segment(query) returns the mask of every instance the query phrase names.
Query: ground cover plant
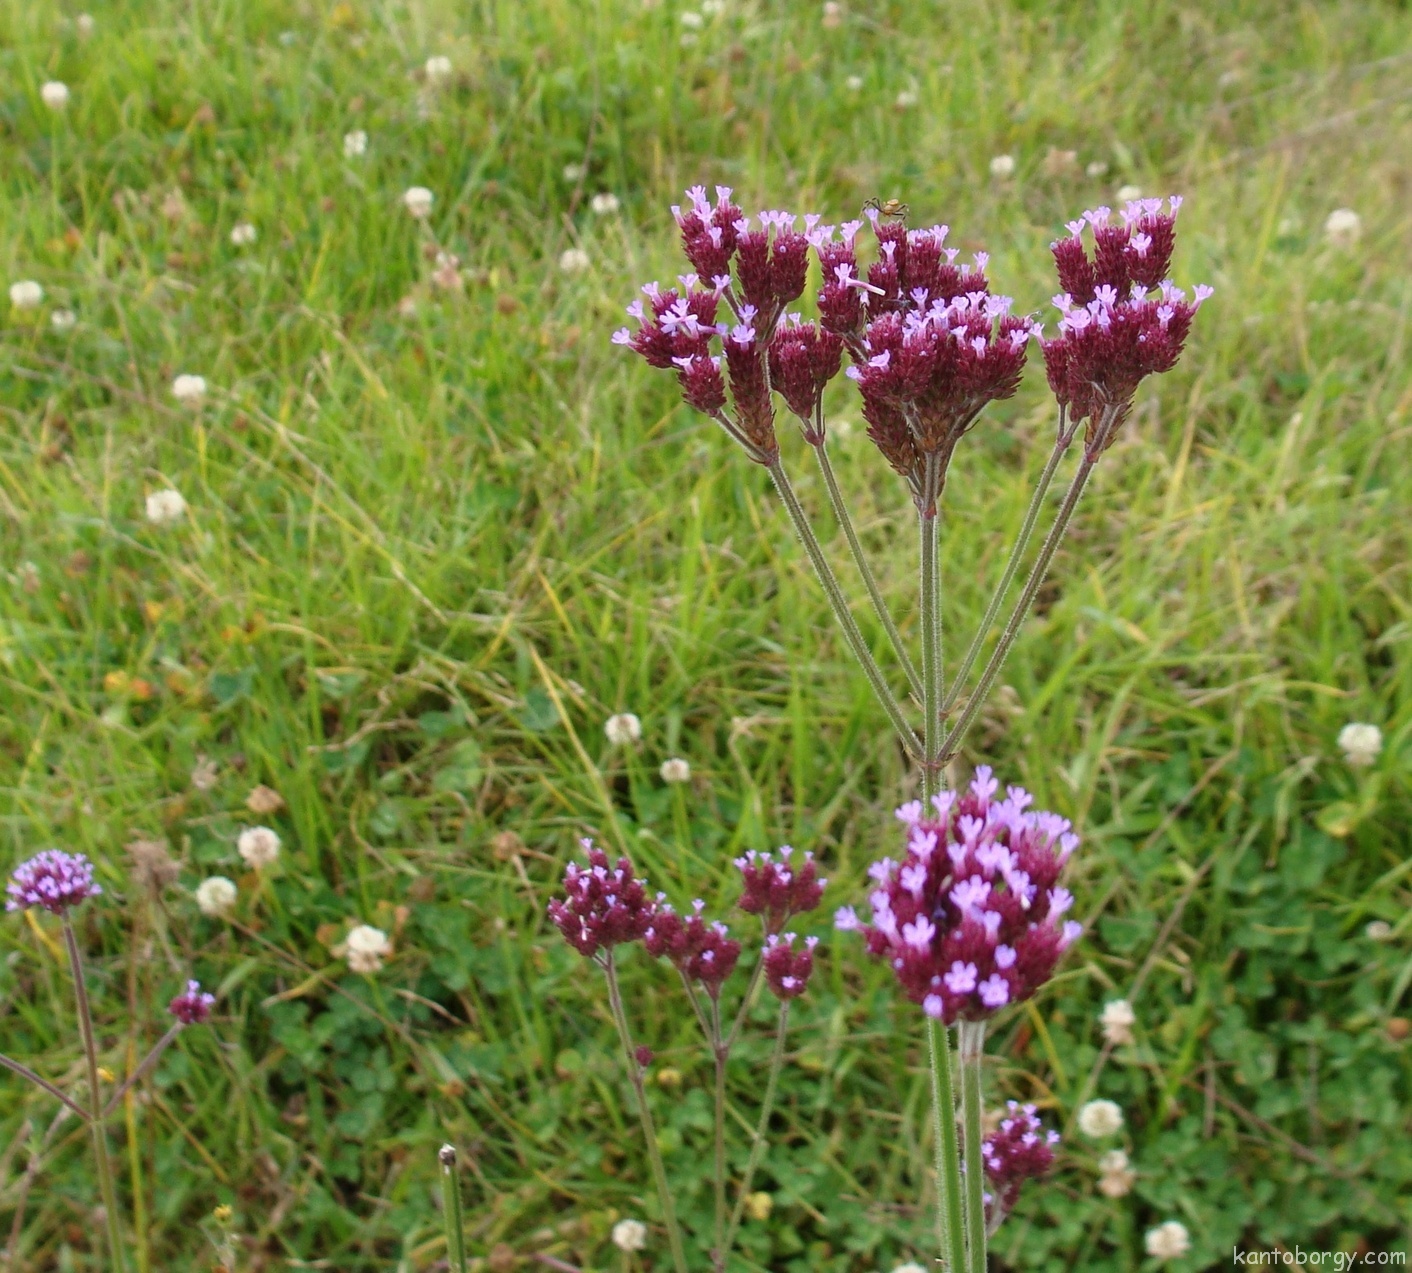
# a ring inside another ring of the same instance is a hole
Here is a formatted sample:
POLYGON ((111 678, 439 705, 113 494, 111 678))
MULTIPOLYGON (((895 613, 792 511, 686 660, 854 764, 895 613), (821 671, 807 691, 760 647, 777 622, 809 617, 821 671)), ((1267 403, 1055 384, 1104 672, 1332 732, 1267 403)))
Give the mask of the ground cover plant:
MULTIPOLYGON (((1083 832, 1067 881, 1089 935, 1049 988, 995 1025, 986 1099, 1028 1102, 1066 1134, 1049 1184, 1022 1196, 991 1254, 994 1268, 1211 1268, 1239 1250, 1405 1251, 1408 1216, 1408 538, 1408 14, 1399 5, 907 4, 519 4, 0 7, 0 210, 10 304, 0 339, 0 804, 9 870, 48 846, 89 857, 104 895, 75 910, 103 1066, 119 1085, 165 1028, 171 989, 197 977, 217 1001, 124 1096, 109 1137, 131 1267, 429 1269, 445 1259, 438 1148, 459 1154, 469 1255, 481 1269, 670 1267, 611 1016, 544 910, 583 834, 633 859, 670 896, 724 910, 739 889, 735 857, 787 843, 814 853, 830 882, 820 914, 858 896, 913 779, 757 469, 606 340, 638 280, 677 273, 676 227, 662 209, 694 182, 729 184, 747 205, 857 209, 874 196, 974 233, 1023 314, 1043 311, 1054 289, 1045 251, 1077 207, 1183 192, 1181 275, 1218 288, 1176 370, 1144 388, 1085 500, 949 786, 987 759, 1083 832)), ((929 1259, 932 1219, 928 1058, 890 977, 820 923, 810 992, 793 1005, 771 1132, 740 1230, 741 1269, 866 1271, 929 1259)), ((12 1268, 104 1268, 89 1131, 44 1092, 10 1075, 0 1085, 0 1236, 12 1268)), ((947 486, 947 603, 977 623, 1050 448, 1051 405, 1037 370, 959 447, 947 486)), ((664 968, 623 961, 663 1161, 697 1252, 711 1230, 711 1081, 664 968)), ((5 918, 0 1048, 80 1100, 87 1082, 59 929, 32 909, 5 918)), ((830 449, 886 598, 912 594, 917 551, 842 389, 830 449)), ((773 1039, 766 1007, 742 1035, 727 1097, 738 1178, 773 1039)), ((794 465, 840 576, 852 569, 822 482, 794 465)), ((862 604, 854 616, 875 651, 890 638, 862 604)))

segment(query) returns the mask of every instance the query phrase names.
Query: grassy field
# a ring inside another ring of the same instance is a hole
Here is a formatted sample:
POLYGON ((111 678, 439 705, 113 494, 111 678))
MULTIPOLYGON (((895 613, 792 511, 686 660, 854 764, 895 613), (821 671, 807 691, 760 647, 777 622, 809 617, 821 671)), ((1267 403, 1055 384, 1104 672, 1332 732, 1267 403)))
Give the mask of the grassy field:
MULTIPOLYGON (((912 782, 762 474, 607 338, 642 280, 680 272, 668 206, 695 181, 731 183, 743 205, 852 216, 869 195, 898 196, 991 256, 995 286, 1037 312, 1055 290, 1046 248, 1063 221, 1126 186, 1185 195, 1175 277, 1216 285, 1179 369, 1141 391, 1137 414, 1108 458, 968 753, 1074 819, 1086 840, 1073 883, 1091 932, 1034 1008, 1001 1021, 989 1096, 1026 1096, 1063 1127, 1089 1092, 1118 1101, 1127 1126, 1109 1143, 1069 1136, 1053 1183, 1031 1191, 996 1243, 996 1268, 1111 1271, 1144 1268, 1143 1231, 1177 1218, 1193 1235, 1181 1271, 1225 1266, 1233 1248, 1406 1252, 1411 1214, 1412 580, 1411 12, 1400 3, 1041 2, 728 0, 701 15, 669 0, 94 2, 91 24, 47 4, 0 2, 0 233, 6 282, 39 281, 43 303, 10 309, 0 329, 0 805, 6 866, 50 844, 91 855, 106 893, 81 913, 109 1069, 122 1074, 163 1027, 163 1005, 190 971, 221 995, 211 1028, 186 1034, 112 1128, 137 1270, 215 1268, 226 1221, 239 1269, 431 1270, 444 1257, 435 1192, 435 1146, 462 1147, 476 1268, 629 1269, 608 1229, 656 1210, 601 989, 544 919, 544 907, 579 834, 622 848, 675 899, 731 903, 734 853, 791 841, 829 864, 827 908, 861 899, 864 866, 894 844, 891 810, 912 782), (359 921, 390 933, 395 955, 376 976, 353 975, 335 950, 359 921), (1119 994, 1137 1005, 1137 1045, 1102 1056, 1097 1012, 1119 994), (1346 765, 1334 740, 1349 720, 1380 724, 1386 747, 1370 768, 1346 765), (235 837, 262 820, 284 839, 272 871, 245 873, 235 837), (1098 1153, 1125 1145, 1139 1177, 1121 1200, 1096 1191, 1098 1153), (202 916, 192 894, 213 873, 241 885, 230 921, 202 916), (638 748, 610 749, 602 722, 622 709, 644 720, 638 748), (173 525, 149 522, 144 497, 171 487, 188 507, 173 525), (144 875, 125 845, 159 840, 178 866, 144 875), (1324 222, 1339 207, 1358 212, 1362 233, 1331 242, 1324 222), (691 784, 664 785, 657 766, 673 754, 691 761, 691 784), (199 408, 172 397, 177 374, 207 379, 199 408), (400 204, 413 184, 436 197, 420 224, 400 204), (245 803, 258 783, 287 803, 260 818, 245 803), (63 111, 40 98, 49 79, 71 87, 63 111)), ((746 1225, 741 1270, 868 1273, 929 1255, 927 1073, 919 1016, 820 914, 821 971, 799 1008, 762 1187, 774 1207, 746 1225)), ((974 625, 1048 447, 1050 401, 1034 366, 1019 396, 988 413, 952 469, 943 534, 948 627, 974 625)), ((20 1216, 13 1270, 98 1270, 95 1186, 81 1130, 15 1079, 0 1080, 0 1243, 20 1216)), ((709 1241, 709 1069, 666 971, 636 955, 625 968, 634 1025, 680 1082, 653 1087, 667 1160, 697 1242, 709 1241)), ((7 916, 0 967, 0 1047, 66 1084, 81 1074, 69 986, 49 924, 7 916)), ((915 635, 911 509, 838 388, 834 454, 885 589, 915 635)), ((732 1101, 749 1118, 770 1040, 763 1011, 733 1076, 732 1101)), ((785 460, 851 579, 805 447, 789 437, 785 460)), ((635 1267, 666 1267, 659 1233, 635 1267)))

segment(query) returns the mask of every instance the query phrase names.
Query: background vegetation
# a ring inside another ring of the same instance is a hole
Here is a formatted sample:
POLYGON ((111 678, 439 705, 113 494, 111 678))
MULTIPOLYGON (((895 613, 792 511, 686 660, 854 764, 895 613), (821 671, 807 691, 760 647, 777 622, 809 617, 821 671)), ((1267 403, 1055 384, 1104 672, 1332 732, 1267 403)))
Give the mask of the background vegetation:
MULTIPOLYGON (((910 781, 760 473, 675 401, 669 384, 606 342, 640 280, 679 272, 667 206, 693 181, 732 183, 744 205, 852 215, 868 195, 899 196, 991 256, 996 285, 1039 311, 1054 289, 1045 249, 1063 220, 1128 186, 1185 193, 1176 275, 1217 286, 1179 370, 1153 386, 1107 461, 970 752, 1081 824, 1075 888, 1092 933, 1042 1000, 998 1029, 990 1095, 1035 1098, 1061 1127, 1090 1090, 1121 1103, 1128 1126, 1108 1145, 1070 1135, 1053 1186, 1031 1192, 997 1244, 997 1268, 1138 1269, 1146 1227, 1175 1217, 1193 1233, 1185 1270, 1224 1265, 1234 1246, 1405 1251, 1408 1203, 1412 616, 1409 604, 1412 14, 1397 3, 996 2, 727 0, 717 7, 621 0, 95 2, 91 34, 70 10, 7 0, 0 7, 0 245, 7 281, 39 280, 47 297, 0 327, 0 795, 6 865, 48 844, 91 854, 107 893, 82 913, 111 1070, 128 1067, 188 970, 220 990, 216 1023, 184 1037, 113 1130, 142 1270, 212 1267, 218 1202, 231 1205, 238 1269, 429 1270, 441 1257, 433 1148, 451 1138, 469 1161, 467 1201, 481 1268, 531 1268, 537 1251, 586 1268, 622 1268, 607 1229, 654 1206, 600 989, 545 922, 544 902, 581 833, 624 847, 674 899, 730 904, 735 852, 789 840, 828 862, 830 908, 861 896, 862 867, 895 839, 890 813, 910 781), (332 950, 356 921, 384 928, 397 953, 376 977, 353 976, 332 950), (235 835, 257 820, 277 827, 285 851, 265 879, 242 874, 235 835), (1123 993, 1138 1010, 1137 1045, 1101 1057, 1097 1011, 1123 993), (1348 720, 1379 723, 1387 746, 1371 769, 1349 768, 1333 741, 1348 720), (1097 1153, 1124 1143, 1140 1174, 1125 1199, 1097 1193, 1097 1153), (202 917, 191 894, 210 873, 241 877, 233 921, 202 917), (146 883, 125 845, 160 840, 180 870, 146 883), (143 497, 170 485, 190 506, 175 526, 148 524, 143 497), (616 709, 643 717, 640 748, 610 750, 602 723, 616 709), (1323 225, 1340 206, 1361 216, 1361 236, 1336 244, 1323 225), (207 377, 200 411, 172 399, 176 373, 207 377), (666 787, 656 769, 671 754, 691 760, 690 786, 666 787), (423 226, 398 201, 414 183, 436 194, 423 226), (260 782, 288 803, 262 820, 244 802, 260 782), (65 112, 41 103, 49 79, 72 87, 65 112), (430 55, 449 57, 452 76, 428 83, 430 55)), ((865 1273, 926 1252, 926 1078, 917 1017, 851 941, 825 936, 820 975, 799 1008, 764 1187, 774 1209, 746 1226, 743 1269, 865 1273)), ((1019 397, 988 414, 953 468, 944 543, 950 629, 975 621, 1047 446, 1051 406, 1035 369, 1019 397)), ((16 1080, 0 1082, 0 1214, 8 1227, 35 1164, 12 1268, 95 1270, 94 1188, 80 1130, 16 1080)), ((705 1234, 706 1070, 669 977, 637 955, 627 961, 632 1014, 669 1075, 653 1094, 689 1224, 705 1234)), ((69 988, 48 926, 8 917, 0 966, 0 1045, 64 1082, 79 1073, 69 988)), ((909 633, 915 555, 907 503, 839 390, 836 459, 909 633)), ((748 1118, 767 1046, 763 1022, 735 1074, 731 1100, 748 1118)), ((791 438, 787 458, 845 567, 803 446, 791 438)))

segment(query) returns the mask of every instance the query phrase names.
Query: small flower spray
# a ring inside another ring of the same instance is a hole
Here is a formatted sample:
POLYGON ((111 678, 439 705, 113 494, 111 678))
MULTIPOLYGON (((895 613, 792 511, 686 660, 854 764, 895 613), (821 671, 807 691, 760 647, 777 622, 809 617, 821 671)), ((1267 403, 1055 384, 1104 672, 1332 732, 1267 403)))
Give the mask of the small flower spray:
MULTIPOLYGON (((845 638, 921 780, 922 798, 898 811, 907 829, 906 857, 876 863, 869 923, 845 907, 837 926, 862 931, 873 956, 889 960, 904 993, 922 1008, 930 1039, 942 1262, 954 1273, 985 1273, 987 1235, 1013 1204, 1019 1181, 1047 1170, 1053 1153, 1029 1110, 1012 1111, 1005 1134, 982 1140, 981 1055, 989 1016, 1036 993, 1080 931, 1058 877, 1079 839, 1062 817, 1029 811, 1029 794, 1013 786, 998 800, 999 784, 983 766, 965 793, 942 792, 940 776, 958 754, 1028 616, 1093 472, 1129 417, 1139 384, 1175 366, 1210 287, 1186 292, 1169 279, 1181 200, 1132 197, 1118 214, 1105 206, 1082 213, 1050 247, 1058 277, 1056 335, 993 289, 985 251, 963 261, 946 224, 910 230, 904 203, 870 201, 861 218, 826 225, 821 217, 768 209, 751 218, 734 202, 731 188, 696 186, 672 209, 689 269, 671 287, 649 282, 612 341, 675 378, 683 399, 768 472, 845 638), (1053 446, 985 613, 948 679, 942 660, 940 512, 953 455, 990 403, 1015 395, 1035 344, 1058 408, 1053 446), (830 461, 824 391, 841 373, 857 387, 870 440, 906 487, 918 524, 920 659, 913 658, 877 584, 830 461), (783 463, 777 432, 780 413, 792 417, 814 457, 861 582, 892 647, 889 668, 876 660, 783 463), (1049 488, 1083 426, 1079 459, 1013 603, 1010 593, 1048 502, 1049 488), (956 1026, 965 1130, 965 1172, 956 1133, 951 1025, 956 1026), (813 255, 820 275, 811 317, 799 310, 813 255), (1009 603, 997 640, 989 636, 1009 603), (903 706, 920 704, 920 722, 903 706)), ((786 994, 814 953, 782 932, 780 914, 762 899, 769 985, 786 994)), ((694 917, 672 939, 696 943, 691 958, 734 961, 725 938, 694 917)), ((997 182, 1013 176, 1014 160, 1000 155, 990 167, 997 182)), ((712 988, 689 963, 677 962, 688 987, 712 988)), ((744 866, 750 899, 759 892, 744 866)))

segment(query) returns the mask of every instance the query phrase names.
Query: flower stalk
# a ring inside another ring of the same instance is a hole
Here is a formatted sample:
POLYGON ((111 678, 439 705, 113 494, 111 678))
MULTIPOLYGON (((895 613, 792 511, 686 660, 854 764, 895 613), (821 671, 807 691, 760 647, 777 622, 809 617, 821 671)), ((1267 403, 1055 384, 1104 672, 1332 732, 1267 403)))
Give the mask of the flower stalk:
POLYGON ((728 1253, 732 1248, 743 1217, 753 1177, 765 1150, 769 1121, 772 1114, 778 1081, 784 1059, 790 1004, 788 1000, 781 1001, 773 1051, 764 1094, 750 1152, 721 1250, 728 1253))
POLYGON ((448 1265, 451 1273, 467 1273, 467 1264, 464 1235, 464 1219, 455 1147, 445 1143, 439 1151, 438 1158, 440 1166, 443 1222, 446 1236, 448 1265))
POLYGON ((949 1030, 943 1023, 928 1017, 927 1024, 932 1084, 934 1154, 936 1159, 938 1236, 941 1259, 950 1273, 963 1273, 966 1268, 965 1229, 963 1215, 961 1163, 956 1124, 956 1107, 949 1030))
POLYGON ((962 1097, 964 1129, 966 1224, 968 1255, 967 1273, 987 1273, 987 1229, 985 1213, 985 1164, 982 1151, 982 1122, 983 1116, 981 1070, 986 1022, 963 1020, 958 1023, 958 1048, 962 1081, 962 1097))

